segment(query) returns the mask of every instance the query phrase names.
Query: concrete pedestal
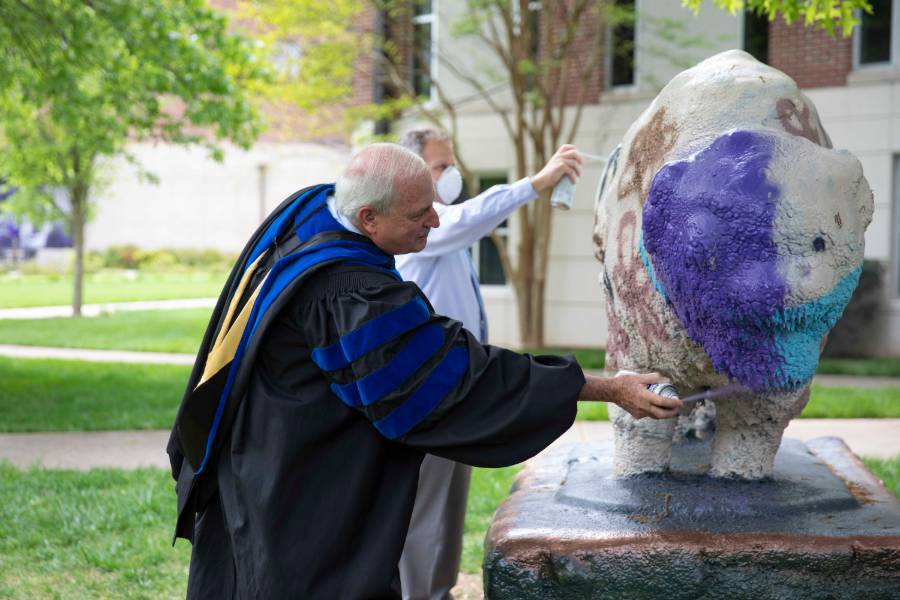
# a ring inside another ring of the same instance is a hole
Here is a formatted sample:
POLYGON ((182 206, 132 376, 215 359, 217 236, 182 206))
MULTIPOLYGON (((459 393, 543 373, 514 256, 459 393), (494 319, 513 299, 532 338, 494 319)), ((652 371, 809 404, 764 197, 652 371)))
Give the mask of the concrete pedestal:
POLYGON ((864 599, 900 599, 900 505, 839 438, 820 438, 806 443, 785 439, 775 459, 774 477, 758 482, 715 479, 701 474, 708 463, 709 447, 700 443, 678 446, 673 453, 672 474, 613 479, 611 441, 562 447, 531 462, 518 476, 512 492, 496 514, 485 543, 484 588, 488 600, 613 599, 662 598, 666 600, 719 598, 864 599))

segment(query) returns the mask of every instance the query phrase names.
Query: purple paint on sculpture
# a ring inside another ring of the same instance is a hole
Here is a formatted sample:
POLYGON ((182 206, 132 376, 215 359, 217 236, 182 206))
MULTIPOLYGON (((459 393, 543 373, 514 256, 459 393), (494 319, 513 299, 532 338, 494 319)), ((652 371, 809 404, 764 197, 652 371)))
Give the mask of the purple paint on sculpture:
POLYGON ((782 358, 776 350, 771 318, 784 308, 786 285, 777 271, 777 250, 773 241, 772 229, 779 188, 767 179, 767 167, 772 157, 772 140, 764 135, 738 130, 721 136, 691 159, 666 164, 655 176, 643 210, 643 244, 652 262, 654 274, 688 333, 710 356, 714 368, 756 391, 772 388, 772 375, 778 372, 782 358))

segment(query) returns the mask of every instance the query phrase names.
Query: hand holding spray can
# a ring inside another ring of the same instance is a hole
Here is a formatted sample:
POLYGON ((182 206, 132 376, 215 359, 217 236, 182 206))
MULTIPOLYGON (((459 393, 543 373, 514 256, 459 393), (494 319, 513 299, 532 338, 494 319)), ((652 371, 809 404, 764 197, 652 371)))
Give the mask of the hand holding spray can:
MULTIPOLYGON (((678 399, 679 397, 677 390, 671 383, 657 383, 655 384, 650 384, 646 386, 648 390, 660 396, 678 399)), ((621 370, 616 373, 615 377, 622 375, 639 375, 635 372, 626 370, 621 370)))
MULTIPOLYGON (((571 209, 576 188, 576 184, 569 175, 563 175, 554 187, 551 196, 551 206, 558 209, 567 210, 571 209)), ((582 152, 578 152, 584 162, 606 163, 606 160, 602 157, 582 152)))

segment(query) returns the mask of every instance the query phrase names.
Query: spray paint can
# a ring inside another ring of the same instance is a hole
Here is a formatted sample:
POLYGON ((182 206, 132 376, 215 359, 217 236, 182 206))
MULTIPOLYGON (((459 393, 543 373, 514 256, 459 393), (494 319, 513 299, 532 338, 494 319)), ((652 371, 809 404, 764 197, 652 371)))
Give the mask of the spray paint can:
MULTIPOLYGON (((648 390, 660 396, 674 398, 678 399, 679 397, 677 390, 671 383, 659 383, 657 384, 650 384, 646 386, 648 390)), ((615 376, 617 377, 621 375, 637 375, 638 373, 626 370, 619 370, 615 376)))
POLYGON ((651 384, 647 386, 648 390, 660 396, 678 399, 679 398, 677 390, 672 384, 666 383, 659 384, 651 384))
POLYGON ((573 180, 568 175, 564 175, 553 188, 551 196, 551 206, 558 209, 567 210, 571 209, 576 186, 573 180))

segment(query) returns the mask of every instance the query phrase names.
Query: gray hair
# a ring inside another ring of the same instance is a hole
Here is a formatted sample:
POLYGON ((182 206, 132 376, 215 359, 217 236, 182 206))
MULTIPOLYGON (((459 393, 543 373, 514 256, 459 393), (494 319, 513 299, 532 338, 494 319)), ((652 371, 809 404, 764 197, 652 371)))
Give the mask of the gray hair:
POLYGON ((452 143, 450 135, 445 131, 431 127, 425 127, 409 130, 400 137, 397 143, 407 149, 421 156, 423 148, 428 141, 443 142, 450 144, 452 143))
POLYGON ((358 211, 366 205, 379 214, 389 214, 397 197, 404 192, 403 185, 423 178, 430 182, 430 175, 427 167, 420 157, 397 144, 377 143, 366 147, 352 158, 343 175, 337 179, 334 196, 336 210, 358 227, 358 211))

